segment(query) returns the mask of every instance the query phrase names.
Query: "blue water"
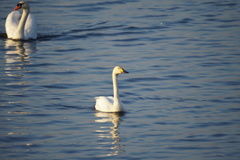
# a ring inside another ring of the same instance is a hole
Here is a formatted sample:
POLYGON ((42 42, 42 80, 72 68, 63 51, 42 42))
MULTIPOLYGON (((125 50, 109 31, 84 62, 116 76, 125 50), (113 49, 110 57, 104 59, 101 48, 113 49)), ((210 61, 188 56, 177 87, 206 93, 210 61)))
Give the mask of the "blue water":
MULTIPOLYGON (((154 0, 147 1, 141 0, 103 0, 81 1, 77 0, 67 1, 47 1, 30 1, 31 10, 38 20, 38 39, 34 41, 14 41, 1 38, 0 43, 0 141, 0 159, 16 160, 38 160, 47 159, 51 160, 82 159, 141 159, 148 160, 156 159, 173 160, 199 159, 219 160, 240 159, 240 153, 240 17, 240 2, 233 0, 222 0, 216 1, 204 0, 200 1, 154 0), (112 96, 112 88, 111 71, 117 64, 131 73, 119 76, 120 95, 127 113, 123 114, 101 113, 94 110, 94 96, 112 96)), ((9 1, 3 0, 1 4, 0 25, 0 32, 5 33, 4 25, 6 16, 15 6, 18 1, 9 1)))

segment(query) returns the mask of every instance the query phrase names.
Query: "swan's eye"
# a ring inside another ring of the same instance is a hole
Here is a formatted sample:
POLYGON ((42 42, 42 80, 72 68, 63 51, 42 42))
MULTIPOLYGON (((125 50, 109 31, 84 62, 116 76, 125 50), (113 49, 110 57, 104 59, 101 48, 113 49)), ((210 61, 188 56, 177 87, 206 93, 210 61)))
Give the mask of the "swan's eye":
POLYGON ((21 6, 20 7, 25 3, 18 3, 17 6, 21 6))

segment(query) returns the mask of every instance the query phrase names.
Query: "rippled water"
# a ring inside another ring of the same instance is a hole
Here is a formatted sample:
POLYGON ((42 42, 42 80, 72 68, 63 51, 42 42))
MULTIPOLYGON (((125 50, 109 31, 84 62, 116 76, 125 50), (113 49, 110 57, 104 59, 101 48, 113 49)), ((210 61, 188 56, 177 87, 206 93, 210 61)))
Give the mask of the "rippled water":
MULTIPOLYGON (((0 79, 0 122, 0 145, 1 159, 20 160, 32 159, 36 160, 49 159, 162 159, 240 159, 240 153, 240 57, 240 2, 232 0, 209 1, 211 0, 195 1, 124 0, 61 1, 30 1, 31 10, 38 19, 38 41, 14 41, 1 38, 0 45, 0 60, 1 64, 0 79), (115 65, 119 65, 131 73, 119 76, 120 95, 127 111, 125 114, 102 113, 94 111, 94 96, 112 95, 111 71, 115 65)), ((17 1, 2 1, 0 32, 4 33, 4 24, 7 14, 13 9, 17 1)))

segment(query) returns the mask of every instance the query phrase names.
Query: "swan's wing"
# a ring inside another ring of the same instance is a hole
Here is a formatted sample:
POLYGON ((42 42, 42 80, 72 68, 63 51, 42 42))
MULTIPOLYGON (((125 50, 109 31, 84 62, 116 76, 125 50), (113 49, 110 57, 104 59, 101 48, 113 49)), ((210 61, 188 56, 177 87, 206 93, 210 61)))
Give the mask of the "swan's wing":
POLYGON ((5 27, 8 38, 13 38, 14 35, 18 25, 21 17, 21 13, 18 11, 12 11, 7 17, 5 25, 5 27))
POLYGON ((37 37, 37 25, 35 16, 30 13, 28 16, 27 20, 25 25, 24 32, 25 39, 36 39, 37 37))
POLYGON ((112 109, 113 104, 114 100, 113 97, 109 96, 110 97, 99 96, 101 97, 95 97, 96 102, 95 107, 95 109, 100 111, 107 112, 111 111, 112 109))

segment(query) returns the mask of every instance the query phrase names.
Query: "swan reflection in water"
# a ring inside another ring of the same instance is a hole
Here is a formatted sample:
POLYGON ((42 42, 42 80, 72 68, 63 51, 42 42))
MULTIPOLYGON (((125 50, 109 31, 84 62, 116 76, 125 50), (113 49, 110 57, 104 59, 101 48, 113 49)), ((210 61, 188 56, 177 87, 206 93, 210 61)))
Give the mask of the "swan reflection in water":
MULTIPOLYGON (((99 155, 102 156, 106 156, 119 155, 121 151, 122 152, 124 151, 122 148, 123 145, 118 143, 121 141, 120 134, 118 129, 121 119, 122 116, 124 116, 124 113, 112 113, 100 112, 96 112, 94 116, 98 118, 94 121, 97 123, 98 123, 99 128, 95 130, 96 133, 99 138, 100 142, 97 144, 101 145, 108 146, 110 145, 109 149, 114 150, 110 153, 103 155, 99 155), (109 123, 110 121, 113 125, 114 126, 110 125, 109 127, 109 123)), ((100 148, 102 148, 101 146, 100 148)))
POLYGON ((29 59, 29 55, 36 52, 36 41, 16 41, 8 39, 5 42, 5 46, 6 52, 5 57, 4 57, 6 62, 5 63, 5 73, 9 76, 18 76, 12 72, 18 70, 22 70, 24 65, 28 65, 30 63, 29 59))

